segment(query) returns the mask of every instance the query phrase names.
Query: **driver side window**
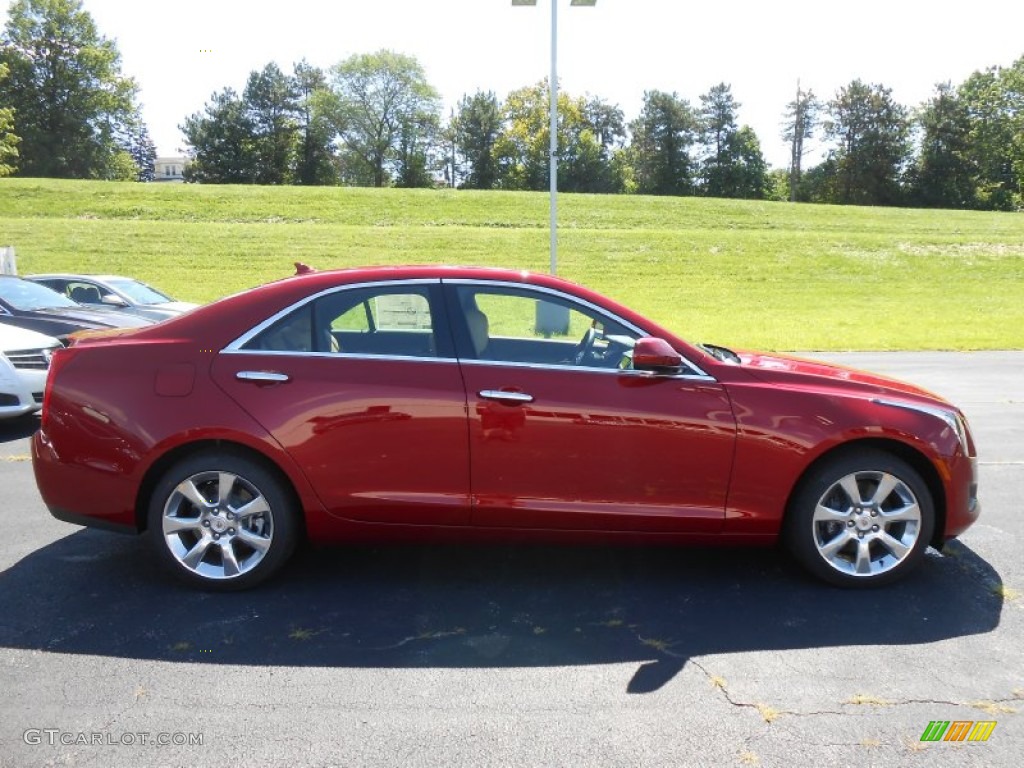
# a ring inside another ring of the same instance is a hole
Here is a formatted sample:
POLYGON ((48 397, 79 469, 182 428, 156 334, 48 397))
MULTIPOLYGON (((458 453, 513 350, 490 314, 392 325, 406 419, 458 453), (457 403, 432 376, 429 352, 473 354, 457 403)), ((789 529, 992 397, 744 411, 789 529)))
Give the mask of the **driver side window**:
POLYGON ((468 285, 456 287, 458 303, 462 311, 468 337, 464 356, 485 360, 515 363, 603 368, 625 367, 637 335, 612 319, 589 308, 551 294, 526 289, 468 285))

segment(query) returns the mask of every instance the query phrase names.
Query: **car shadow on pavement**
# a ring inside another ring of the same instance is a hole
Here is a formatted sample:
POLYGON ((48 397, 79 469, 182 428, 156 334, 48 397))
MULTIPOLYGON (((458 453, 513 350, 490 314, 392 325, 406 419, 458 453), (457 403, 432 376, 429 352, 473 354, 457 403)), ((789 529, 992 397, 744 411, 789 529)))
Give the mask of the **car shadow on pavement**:
POLYGON ((661 688, 693 657, 732 652, 869 645, 910 645, 987 632, 998 626, 1002 610, 1001 581, 995 570, 964 545, 954 542, 945 557, 931 551, 922 567, 906 581, 884 589, 842 591, 811 581, 777 550, 725 550, 635 547, 433 546, 346 547, 302 550, 293 564, 269 584, 244 593, 213 594, 180 587, 154 563, 144 540, 82 530, 31 554, 0 575, 0 643, 2 647, 136 659, 246 665, 399 668, 472 668, 639 663, 627 690, 640 694, 661 688))

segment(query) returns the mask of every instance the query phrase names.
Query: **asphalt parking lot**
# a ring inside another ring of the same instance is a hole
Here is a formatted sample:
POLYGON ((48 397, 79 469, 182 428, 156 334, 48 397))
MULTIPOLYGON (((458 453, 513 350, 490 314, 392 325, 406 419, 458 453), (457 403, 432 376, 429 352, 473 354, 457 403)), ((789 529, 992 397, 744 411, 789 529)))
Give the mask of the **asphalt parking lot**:
POLYGON ((980 448, 983 518, 944 554, 931 553, 921 571, 891 589, 842 592, 813 582, 777 551, 522 547, 465 548, 433 546, 310 550, 268 587, 237 595, 210 595, 179 588, 157 570, 141 540, 77 528, 51 519, 38 497, 27 457, 33 419, 0 424, 0 767, 200 765, 309 766, 799 766, 1018 766, 1024 750, 1024 509, 1024 353, 857 353, 820 356, 920 383, 959 404, 969 416, 980 448), (930 721, 996 722, 987 742, 922 742, 930 721))

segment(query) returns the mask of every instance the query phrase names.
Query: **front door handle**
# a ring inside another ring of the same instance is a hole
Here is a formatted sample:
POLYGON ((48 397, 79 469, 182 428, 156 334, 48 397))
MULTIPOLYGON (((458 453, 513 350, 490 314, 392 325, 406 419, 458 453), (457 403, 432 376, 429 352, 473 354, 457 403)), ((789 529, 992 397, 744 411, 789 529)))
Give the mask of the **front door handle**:
POLYGON ((282 373, 269 371, 240 371, 236 373, 236 379, 243 381, 259 383, 281 383, 288 382, 291 378, 287 375, 282 373))
POLYGON ((534 396, 521 392, 494 390, 483 390, 478 393, 481 398, 503 402, 507 404, 522 404, 534 402, 534 396))

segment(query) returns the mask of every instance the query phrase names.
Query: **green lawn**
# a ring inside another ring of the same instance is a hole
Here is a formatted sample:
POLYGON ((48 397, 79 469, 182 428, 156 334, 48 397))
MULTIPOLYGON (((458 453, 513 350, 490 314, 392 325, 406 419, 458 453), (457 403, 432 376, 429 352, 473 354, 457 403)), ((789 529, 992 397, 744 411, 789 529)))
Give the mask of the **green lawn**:
MULTIPOLYGON (((1024 349, 1024 214, 1010 214, 798 205, 763 202, 564 194, 560 198, 559 274, 617 298, 691 339, 747 348, 791 350, 894 349, 1024 349)), ((123 273, 136 276, 186 300, 205 301, 292 273, 292 262, 300 259, 320 268, 370 264, 427 263, 479 264, 548 270, 548 199, 545 193, 134 184, 4 179, 0 180, 0 245, 15 245, 20 272, 67 271, 123 273)))

